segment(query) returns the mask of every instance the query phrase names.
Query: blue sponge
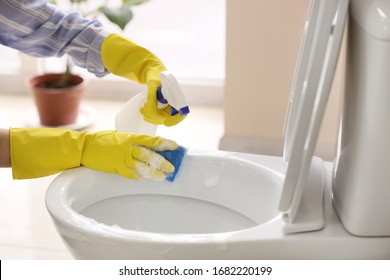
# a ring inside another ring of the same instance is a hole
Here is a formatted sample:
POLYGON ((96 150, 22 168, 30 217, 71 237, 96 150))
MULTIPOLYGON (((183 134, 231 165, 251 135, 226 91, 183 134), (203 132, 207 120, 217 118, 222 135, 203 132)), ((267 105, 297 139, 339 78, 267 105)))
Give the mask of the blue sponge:
POLYGON ((175 169, 173 173, 169 174, 165 179, 171 182, 175 181, 176 176, 179 171, 181 167, 182 162, 187 151, 187 149, 181 146, 180 146, 174 150, 157 151, 155 152, 159 154, 174 165, 175 169))

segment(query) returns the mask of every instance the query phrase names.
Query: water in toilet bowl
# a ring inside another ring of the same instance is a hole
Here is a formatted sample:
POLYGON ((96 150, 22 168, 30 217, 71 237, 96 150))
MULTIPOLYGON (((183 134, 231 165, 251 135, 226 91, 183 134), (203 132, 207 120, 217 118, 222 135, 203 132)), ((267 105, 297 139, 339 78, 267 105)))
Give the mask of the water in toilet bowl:
POLYGON ((130 230, 161 233, 169 233, 190 234, 230 232, 256 226, 255 222, 243 215, 229 208, 213 203, 197 199, 178 196, 164 195, 143 194, 141 195, 131 195, 109 198, 94 203, 82 210, 80 214, 93 219, 100 223, 112 226, 118 226, 124 229, 130 230))

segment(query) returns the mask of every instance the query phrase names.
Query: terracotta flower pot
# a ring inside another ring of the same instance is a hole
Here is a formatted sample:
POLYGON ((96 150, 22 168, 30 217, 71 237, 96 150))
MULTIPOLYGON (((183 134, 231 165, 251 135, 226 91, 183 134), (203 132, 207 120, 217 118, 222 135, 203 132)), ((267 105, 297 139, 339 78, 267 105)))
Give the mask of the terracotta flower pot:
POLYGON ((29 79, 28 83, 36 105, 41 125, 46 126, 62 126, 72 124, 76 122, 79 111, 79 106, 86 86, 86 82, 82 77, 75 75, 71 75, 70 78, 72 85, 68 87, 58 88, 54 88, 53 86, 60 78, 62 74, 46 74, 33 77, 29 79))

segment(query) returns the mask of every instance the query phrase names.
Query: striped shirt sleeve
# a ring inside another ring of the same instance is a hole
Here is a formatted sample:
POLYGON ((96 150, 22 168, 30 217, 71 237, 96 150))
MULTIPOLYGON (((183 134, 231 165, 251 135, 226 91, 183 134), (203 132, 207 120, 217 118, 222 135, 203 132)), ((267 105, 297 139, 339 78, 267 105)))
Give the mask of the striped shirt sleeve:
POLYGON ((102 25, 98 21, 85 19, 77 12, 66 12, 48 3, 47 0, 0 0, 0 44, 13 48, 30 55, 40 57, 48 57, 55 56, 59 57, 66 53, 71 56, 75 64, 86 69, 97 76, 101 77, 108 73, 102 63, 100 52, 100 46, 109 33, 103 29, 102 25))

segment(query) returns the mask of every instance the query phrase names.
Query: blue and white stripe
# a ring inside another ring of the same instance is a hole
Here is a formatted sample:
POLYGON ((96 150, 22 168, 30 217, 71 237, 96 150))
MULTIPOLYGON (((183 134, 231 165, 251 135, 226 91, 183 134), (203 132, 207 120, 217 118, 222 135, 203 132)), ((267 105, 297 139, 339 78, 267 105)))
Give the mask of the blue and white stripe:
POLYGON ((101 77, 108 73, 102 63, 100 52, 100 47, 103 41, 109 34, 98 21, 85 19, 77 12, 66 12, 48 3, 47 0, 0 0, 0 44, 13 48, 30 55, 40 57, 61 56, 65 53, 69 54, 72 58, 75 64, 86 69, 97 76, 101 77))

